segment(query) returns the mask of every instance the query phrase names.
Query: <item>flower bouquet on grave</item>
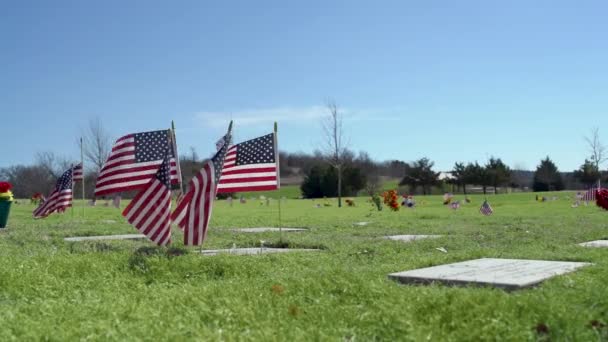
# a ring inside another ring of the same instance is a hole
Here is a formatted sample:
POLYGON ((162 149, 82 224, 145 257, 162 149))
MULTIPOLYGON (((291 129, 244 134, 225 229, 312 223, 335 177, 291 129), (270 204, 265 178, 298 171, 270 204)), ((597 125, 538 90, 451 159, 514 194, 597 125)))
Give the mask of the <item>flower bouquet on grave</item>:
POLYGON ((394 190, 390 190, 383 193, 384 204, 388 206, 391 210, 395 211, 399 211, 400 205, 398 201, 398 196, 396 191, 394 190))
POLYGON ((608 189, 602 188, 603 189, 598 189, 596 192, 596 205, 606 210, 608 210, 608 189))
POLYGON ((7 224, 10 211, 11 205, 14 199, 11 190, 12 187, 10 183, 6 182, 0 182, 0 228, 5 228, 7 224))
POLYGON ((31 197, 30 202, 30 204, 39 205, 43 197, 41 193, 36 193, 31 197))
POLYGON ((349 207, 355 207, 355 203, 354 200, 350 199, 346 199, 345 201, 349 207))

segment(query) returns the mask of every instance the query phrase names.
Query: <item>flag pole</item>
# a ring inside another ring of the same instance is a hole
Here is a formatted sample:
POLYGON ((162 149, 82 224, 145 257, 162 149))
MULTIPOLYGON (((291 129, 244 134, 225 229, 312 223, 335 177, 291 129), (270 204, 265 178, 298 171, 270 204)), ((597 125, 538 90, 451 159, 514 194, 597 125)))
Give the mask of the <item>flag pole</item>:
POLYGON ((75 211, 74 204, 74 197, 75 199, 74 192, 74 177, 73 179, 74 173, 74 166, 75 165, 71 164, 71 189, 72 203, 71 208, 72 220, 74 217, 74 209, 75 211))
POLYGON ((83 220, 85 216, 86 203, 85 192, 85 177, 84 160, 83 143, 83 139, 82 137, 80 138, 81 160, 83 178, 81 182, 83 206, 82 209, 83 220))
POLYGON ((175 157, 178 175, 178 179, 180 186, 180 194, 183 194, 183 185, 181 168, 177 151, 177 145, 176 138, 174 121, 172 119, 171 124, 171 132, 173 140, 173 153, 175 157))
MULTIPOLYGON (((274 124, 274 149, 276 166, 277 182, 277 189, 280 189, 280 164, 278 148, 278 125, 276 121, 274 124)), ((278 205, 278 219, 280 238, 280 242, 284 241, 283 240, 283 235, 281 217, 281 203, 282 201, 279 192, 278 205)))

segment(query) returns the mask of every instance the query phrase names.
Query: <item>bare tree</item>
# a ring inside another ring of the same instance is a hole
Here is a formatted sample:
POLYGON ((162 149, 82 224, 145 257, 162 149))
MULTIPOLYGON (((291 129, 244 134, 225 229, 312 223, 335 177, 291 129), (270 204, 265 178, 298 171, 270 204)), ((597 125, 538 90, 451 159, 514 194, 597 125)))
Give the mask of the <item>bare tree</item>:
POLYGON ((342 173, 345 160, 345 154, 347 150, 346 145, 348 144, 344 141, 343 122, 343 118, 335 101, 331 100, 326 100, 326 107, 329 113, 329 114, 322 123, 324 133, 325 143, 323 151, 325 158, 330 165, 336 169, 338 181, 337 189, 338 193, 338 206, 341 207, 342 205, 341 199, 342 195, 342 173))
POLYGON ((89 125, 83 132, 83 150, 85 158, 95 167, 95 171, 98 172, 104 164, 111 150, 111 145, 112 141, 110 136, 102 124, 100 119, 97 117, 89 120, 89 125))
POLYGON ((66 158, 58 156, 54 153, 50 151, 42 151, 36 153, 36 160, 35 165, 46 172, 53 178, 58 178, 64 172, 69 168, 75 164, 66 158))
POLYGON ((599 127, 594 127, 591 132, 591 136, 586 136, 585 139, 588 145, 589 152, 591 153, 591 161, 594 165, 599 175, 598 182, 598 187, 602 186, 601 185, 601 175, 600 168, 601 164, 608 160, 608 154, 607 156, 606 146, 602 145, 599 135, 599 127))

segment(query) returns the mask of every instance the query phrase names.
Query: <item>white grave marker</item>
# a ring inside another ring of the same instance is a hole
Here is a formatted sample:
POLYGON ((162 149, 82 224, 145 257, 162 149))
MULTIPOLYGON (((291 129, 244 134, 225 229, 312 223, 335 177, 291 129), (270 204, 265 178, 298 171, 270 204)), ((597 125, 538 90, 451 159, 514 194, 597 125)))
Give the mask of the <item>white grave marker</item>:
POLYGON ((487 285, 510 290, 522 289, 536 285, 545 280, 554 276, 572 272, 578 268, 590 265, 590 263, 580 262, 569 262, 534 260, 482 258, 474 260, 407 271, 389 274, 389 278, 402 283, 427 283, 438 282, 450 285, 487 285))
POLYGON ((438 238, 443 236, 441 235, 394 235, 392 236, 385 236, 384 238, 392 240, 397 241, 409 242, 417 240, 433 238, 438 238))
POLYGON ((578 245, 585 247, 604 247, 604 248, 608 247, 608 240, 596 240, 594 241, 593 241, 581 243, 578 245))
POLYGON ((309 229, 301 228, 287 228, 265 227, 259 227, 257 228, 245 228, 233 229, 233 231, 237 232, 246 233, 250 233, 271 232, 277 232, 282 230, 284 232, 297 232, 306 231, 309 229))
POLYGON ((318 249, 297 249, 281 248, 255 247, 250 248, 236 248, 226 249, 206 250, 202 250, 201 254, 205 256, 212 256, 220 254, 246 255, 256 255, 265 254, 280 253, 303 252, 308 252, 321 251, 318 249))

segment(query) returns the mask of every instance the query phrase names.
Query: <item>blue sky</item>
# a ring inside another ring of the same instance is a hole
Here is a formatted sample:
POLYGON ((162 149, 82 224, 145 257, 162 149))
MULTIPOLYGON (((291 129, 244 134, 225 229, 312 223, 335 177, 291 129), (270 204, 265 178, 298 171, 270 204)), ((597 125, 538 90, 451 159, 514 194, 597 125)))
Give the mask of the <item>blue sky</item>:
POLYGON ((325 98, 333 98, 345 114, 345 126, 352 150, 366 150, 376 160, 399 159, 409 161, 428 155, 441 170, 450 170, 455 161, 485 161, 492 155, 500 157, 509 165, 532 169, 548 154, 562 171, 576 169, 588 154, 583 138, 595 125, 608 146, 608 23, 605 19, 608 1, 314 1, 298 2, 276 1, 209 2, 199 1, 15 1, 0 1, 0 110, 3 143, 0 149, 0 166, 32 162, 37 151, 49 151, 78 159, 79 153, 75 141, 91 117, 99 117, 115 138, 127 133, 168 127, 172 119, 176 121, 179 147, 184 153, 193 145, 201 155, 209 154, 231 118, 235 120, 235 138, 246 139, 269 132, 278 120, 281 150, 310 152, 322 144, 320 125, 325 98))

